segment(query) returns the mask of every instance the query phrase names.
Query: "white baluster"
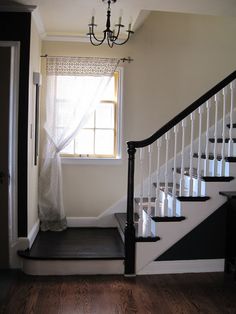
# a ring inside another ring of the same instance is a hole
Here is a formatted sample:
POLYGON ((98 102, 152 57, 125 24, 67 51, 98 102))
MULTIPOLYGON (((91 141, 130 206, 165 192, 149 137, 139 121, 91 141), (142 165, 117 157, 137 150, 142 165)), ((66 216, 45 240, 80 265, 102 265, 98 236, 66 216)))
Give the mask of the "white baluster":
POLYGON ((233 156, 233 142, 232 138, 233 124, 233 118, 234 100, 234 94, 236 85, 236 81, 234 81, 230 83, 230 93, 231 97, 230 108, 230 123, 229 136, 228 151, 228 155, 229 157, 233 156))
POLYGON ((226 87, 224 88, 223 89, 223 109, 222 126, 222 138, 221 155, 221 176, 225 176, 225 136, 226 120, 225 115, 226 117, 226 110, 227 92, 227 87, 226 87))
POLYGON ((202 150, 201 146, 202 132, 202 122, 203 106, 200 106, 198 110, 199 114, 199 124, 198 141, 198 154, 197 171, 197 183, 198 181, 197 190, 197 195, 201 196, 201 160, 202 150))
POLYGON ((139 213, 138 228, 138 235, 141 236, 142 236, 143 232, 143 184, 143 171, 144 153, 144 148, 140 148, 140 195, 139 210, 138 215, 139 213))
POLYGON ((155 216, 160 216, 160 155, 161 143, 161 139, 160 137, 157 141, 157 160, 156 177, 156 192, 155 209, 155 216))
POLYGON ((176 167, 177 169, 176 164, 177 146, 178 128, 180 126, 176 125, 174 127, 174 153, 173 170, 173 180, 172 195, 173 199, 172 204, 172 211, 171 215, 174 216, 176 216, 176 167))
POLYGON ((185 183, 184 176, 185 168, 184 159, 185 141, 185 133, 186 123, 186 119, 183 119, 182 122, 182 142, 181 159, 181 166, 180 183, 180 196, 183 196, 184 194, 185 183))
POLYGON ((170 136, 169 135, 169 130, 165 135, 166 150, 165 163, 165 181, 164 196, 163 209, 163 213, 162 211, 163 216, 168 216, 168 164, 169 146, 169 140, 170 136))
POLYGON ((191 122, 191 127, 190 144, 190 159, 189 176, 190 176, 189 181, 189 196, 193 196, 193 150, 194 132, 194 128, 195 112, 192 112, 190 116, 191 122))
POLYGON ((215 97, 215 118, 214 135, 214 174, 212 175, 217 176, 217 147, 218 143, 217 142, 218 126, 218 108, 219 98, 219 94, 216 94, 215 97))
POLYGON ((152 147, 150 144, 148 147, 148 154, 149 158, 148 167, 149 171, 148 169, 148 208, 147 212, 149 216, 151 213, 151 198, 152 182, 152 147))
POLYGON ((152 181, 152 147, 150 144, 148 147, 148 205, 146 218, 144 224, 144 229, 146 237, 151 235, 151 216, 150 218, 151 212, 151 199, 152 181))
POLYGON ((207 114, 206 123, 206 140, 205 155, 204 172, 204 176, 209 176, 209 137, 210 119, 210 113, 211 103, 211 99, 209 99, 206 103, 207 114))

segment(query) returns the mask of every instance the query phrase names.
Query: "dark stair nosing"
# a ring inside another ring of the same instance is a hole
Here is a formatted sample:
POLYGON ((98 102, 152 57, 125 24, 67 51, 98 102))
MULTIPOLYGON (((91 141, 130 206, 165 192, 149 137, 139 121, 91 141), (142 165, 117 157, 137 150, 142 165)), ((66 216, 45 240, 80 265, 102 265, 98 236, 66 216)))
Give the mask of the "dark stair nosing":
POLYGON ((208 196, 178 196, 176 199, 183 202, 204 202, 210 199, 210 197, 208 196))
MULTIPOLYGON (((236 162, 236 157, 233 156, 229 156, 224 158, 226 162, 236 162)), ((210 153, 208 156, 209 161, 210 160, 214 160, 214 155, 210 153)), ((220 161, 222 160, 222 156, 221 155, 217 155, 217 160, 220 161)), ((204 153, 201 155, 201 159, 206 159, 206 155, 204 153)), ((198 153, 194 153, 193 156, 193 158, 198 158, 198 153)))
POLYGON ((223 191, 219 192, 219 194, 225 196, 230 199, 235 199, 236 197, 236 191, 223 191))
MULTIPOLYGON (((160 237, 152 235, 153 236, 142 237, 138 236, 138 227, 136 222, 135 224, 136 234, 135 241, 138 242, 156 242, 161 239, 160 238, 160 237)), ((119 224, 121 230, 124 234, 126 223, 126 213, 115 213, 115 216, 119 224)), ((138 215, 139 214, 135 213, 135 221, 139 220, 138 219, 138 215)))
POLYGON ((182 216, 177 216, 173 217, 165 216, 164 217, 158 216, 152 216, 151 218, 156 222, 177 222, 182 221, 186 219, 186 217, 182 216))
MULTIPOLYGON (((155 208, 151 208, 151 211, 150 216, 153 221, 158 222, 176 222, 181 221, 187 219, 183 216, 171 216, 173 217, 167 216, 155 216, 155 208)), ((146 207, 144 210, 148 215, 146 207)))
MULTIPOLYGON (((236 128, 236 123, 233 123, 232 126, 232 128, 236 128)), ((227 127, 230 128, 230 124, 227 124, 227 127)))
MULTIPOLYGON (((200 178, 200 180, 207 182, 229 182, 235 179, 234 178, 233 176, 205 176, 201 175, 200 178)), ((197 169, 194 168, 193 171, 193 178, 196 179, 197 179, 197 173, 196 175, 197 169)), ((186 168, 184 172, 185 177, 186 176, 190 176, 189 172, 189 168, 186 168)), ((181 173, 181 169, 179 168, 175 171, 179 174, 181 173)))
MULTIPOLYGON (((222 143, 223 141, 223 138, 217 138, 217 143, 222 143)), ((215 143, 215 138, 209 138, 209 140, 211 143, 215 143)), ((223 142, 227 143, 229 142, 230 138, 225 138, 225 141, 223 142)), ((236 143, 236 138, 232 138, 233 143, 236 143)))

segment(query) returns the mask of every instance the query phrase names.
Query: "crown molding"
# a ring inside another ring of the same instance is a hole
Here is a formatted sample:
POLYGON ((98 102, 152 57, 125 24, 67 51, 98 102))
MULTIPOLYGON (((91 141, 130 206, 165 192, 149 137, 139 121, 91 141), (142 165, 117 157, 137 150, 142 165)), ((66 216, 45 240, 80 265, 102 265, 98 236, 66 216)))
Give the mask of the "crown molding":
POLYGON ((38 8, 36 8, 32 13, 32 17, 34 21, 38 32, 41 39, 42 39, 43 41, 46 36, 47 35, 45 29, 42 18, 41 19, 41 15, 40 12, 38 8))

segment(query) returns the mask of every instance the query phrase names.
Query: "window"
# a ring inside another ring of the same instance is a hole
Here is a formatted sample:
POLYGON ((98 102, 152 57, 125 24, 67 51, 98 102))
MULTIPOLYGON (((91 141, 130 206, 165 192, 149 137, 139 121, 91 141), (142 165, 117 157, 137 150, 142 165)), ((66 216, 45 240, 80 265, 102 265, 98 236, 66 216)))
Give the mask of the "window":
MULTIPOLYGON (((61 157, 68 157, 85 159, 101 159, 103 158, 120 159, 120 137, 121 103, 120 99, 121 89, 121 70, 117 70, 114 74, 109 83, 104 94, 104 98, 100 102, 95 111, 91 114, 86 123, 68 146, 61 151, 61 157)), ((58 137, 63 127, 63 119, 65 119, 67 109, 69 111, 67 99, 60 99, 60 92, 58 92, 58 102, 60 102, 60 108, 63 108, 59 112, 58 123, 57 127, 58 137)), ((68 77, 67 76, 61 76, 61 85, 68 77)), ((80 84, 78 79, 75 84, 80 84)), ((100 79, 98 76, 96 79, 100 79)))

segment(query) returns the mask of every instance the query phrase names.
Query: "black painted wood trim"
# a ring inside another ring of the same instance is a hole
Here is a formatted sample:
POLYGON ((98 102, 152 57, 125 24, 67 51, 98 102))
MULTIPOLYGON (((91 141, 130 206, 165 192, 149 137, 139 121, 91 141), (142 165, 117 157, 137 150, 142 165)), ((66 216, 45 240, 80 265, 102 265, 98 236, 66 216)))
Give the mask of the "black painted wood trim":
MULTIPOLYGON (((217 143, 222 143, 223 141, 223 138, 217 138, 217 143)), ((211 143, 215 143, 215 138, 209 138, 209 140, 211 143)), ((230 138, 225 138, 225 141, 223 142, 227 143, 229 142, 230 138)), ((232 138, 233 143, 236 143, 236 138, 232 138)))
POLYGON ((236 157, 225 157, 225 161, 228 162, 232 163, 235 162, 236 162, 236 157))
MULTIPOLYGON (((232 126, 232 128, 236 128, 236 123, 233 123, 232 126)), ((227 124, 227 127, 230 128, 230 124, 227 124)))
POLYGON ((166 217, 155 216, 150 217, 156 222, 177 222, 182 221, 186 219, 186 217, 182 216, 171 217, 165 216, 166 217))
POLYGON ((180 200, 178 201, 187 202, 204 202, 210 199, 210 197, 208 196, 178 196, 176 199, 180 200))
POLYGON ((229 182, 235 179, 234 178, 233 176, 205 176, 201 178, 203 179, 202 180, 206 182, 229 182))
POLYGON ((148 138, 145 139, 140 141, 131 141, 127 143, 131 145, 132 145, 136 148, 143 147, 147 146, 151 144, 163 135, 181 121, 195 110, 212 97, 226 86, 236 78, 236 71, 234 71, 228 76, 212 88, 202 96, 185 109, 162 127, 156 132, 148 138))
POLYGON ((136 236, 136 242, 156 242, 160 240, 160 237, 156 236, 144 237, 140 237, 136 236))
POLYGON ((219 194, 225 196, 229 199, 235 199, 236 197, 236 191, 222 191, 224 192, 219 192, 219 194))

